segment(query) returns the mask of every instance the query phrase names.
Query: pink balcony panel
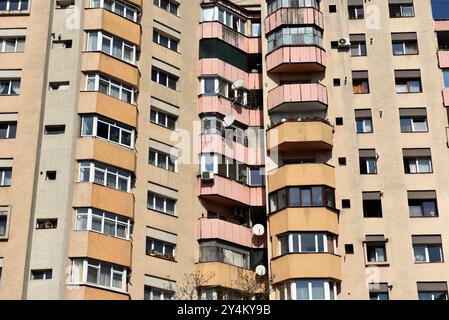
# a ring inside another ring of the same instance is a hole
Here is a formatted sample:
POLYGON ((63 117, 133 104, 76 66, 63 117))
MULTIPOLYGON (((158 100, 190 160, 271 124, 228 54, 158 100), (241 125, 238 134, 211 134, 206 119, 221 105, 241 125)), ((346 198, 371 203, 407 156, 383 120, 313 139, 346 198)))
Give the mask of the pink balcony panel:
POLYGON ((438 51, 438 55, 439 67, 442 68, 449 68, 449 51, 438 51))
POLYGON ((251 228, 250 228, 225 221, 217 219, 199 219, 197 226, 197 240, 206 239, 218 239, 226 241, 251 248, 262 248, 266 247, 266 236, 258 236, 254 235, 251 228))
POLYGON ((265 187, 250 187, 230 179, 229 179, 216 175, 213 181, 203 181, 198 177, 198 195, 201 197, 205 197, 222 205, 233 206, 237 205, 238 206, 244 205, 249 206, 265 206, 265 187))
POLYGON ((267 71, 272 72, 286 73, 293 72, 315 72, 324 71, 326 64, 326 54, 324 50, 316 46, 285 46, 277 49, 267 55, 267 71))
POLYGON ((443 88, 443 99, 444 105, 445 107, 449 107, 449 88, 445 88, 444 90, 443 88))
POLYGON ((265 20, 265 32, 268 33, 282 25, 315 25, 324 30, 324 21, 323 14, 319 11, 313 8, 281 8, 272 14, 268 16, 265 20))
POLYGON ((216 38, 220 39, 229 44, 247 53, 261 53, 261 38, 253 38, 247 37, 224 25, 218 22, 202 22, 199 27, 199 35, 200 39, 207 38, 216 38))
POLYGON ((441 20, 439 21, 435 21, 435 31, 449 31, 449 20, 441 20))
POLYGON ((279 86, 272 90, 268 92, 268 110, 272 109, 282 104, 287 103, 315 102, 325 105, 329 104, 328 103, 327 92, 326 87, 318 83, 311 83, 309 84, 287 84, 279 86))
POLYGON ((263 113, 262 115, 262 110, 248 109, 242 107, 237 105, 232 105, 231 101, 224 98, 219 98, 216 96, 202 96, 199 98, 198 109, 198 113, 219 113, 225 116, 232 113, 236 115, 236 121, 240 122, 249 126, 261 126, 263 122, 262 121, 263 113))
POLYGON ((240 69, 233 66, 219 59, 213 58, 208 59, 201 59, 198 63, 198 71, 200 75, 217 75, 231 82, 242 79, 244 83, 243 87, 250 90, 257 89, 262 89, 261 80, 261 74, 257 73, 249 73, 245 72, 240 69))
POLYGON ((264 165, 264 154, 262 149, 258 148, 254 148, 246 147, 242 144, 231 141, 225 140, 222 136, 215 134, 204 134, 201 138, 201 153, 217 153, 239 161, 249 165, 264 165))

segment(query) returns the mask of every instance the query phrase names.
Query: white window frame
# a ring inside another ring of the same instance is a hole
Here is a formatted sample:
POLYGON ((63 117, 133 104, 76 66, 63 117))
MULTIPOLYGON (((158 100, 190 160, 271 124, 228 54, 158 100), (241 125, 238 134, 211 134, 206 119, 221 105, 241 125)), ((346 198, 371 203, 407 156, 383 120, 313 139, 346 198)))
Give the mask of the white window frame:
POLYGON ((4 122, 0 122, 0 124, 5 123, 6 123, 7 128, 6 131, 6 137, 4 138, 0 138, 0 140, 3 139, 15 139, 17 134, 17 122, 15 121, 8 121, 4 122), (12 138, 10 136, 11 132, 11 126, 14 125, 15 125, 16 129, 15 131, 16 135, 12 138))
POLYGON ((148 190, 147 199, 147 205, 148 209, 158 212, 159 212, 173 216, 177 216, 177 199, 175 199, 159 194, 149 191, 148 190), (162 211, 157 209, 156 206, 156 198, 158 198, 162 199, 164 203, 164 207, 162 211), (173 213, 168 212, 167 209, 167 200, 175 202, 174 203, 174 208, 173 213), (153 202, 151 205, 149 202, 149 197, 151 193, 153 196, 153 202))
POLYGON ((2 37, 4 38, 0 38, 0 52, 3 53, 13 53, 24 52, 25 38, 26 37, 2 37), (6 51, 6 42, 9 41, 15 41, 14 51, 6 51), (22 41, 22 45, 21 50, 18 51, 19 43, 21 41, 22 41))
POLYGON ((364 45, 365 47, 365 54, 367 50, 366 45, 366 43, 367 42, 356 42, 358 43, 353 44, 357 46, 357 50, 356 54, 353 54, 353 49, 351 46, 351 56, 366 56, 366 54, 364 55, 362 55, 362 45, 364 45))
POLYGON ((102 31, 88 31, 87 36, 87 51, 100 51, 106 54, 116 58, 122 61, 135 65, 136 63, 136 50, 137 50, 135 45, 115 36, 113 36, 102 31), (117 40, 121 42, 121 56, 114 55, 114 44, 117 40), (110 42, 110 48, 109 52, 103 50, 103 39, 108 39, 110 42), (125 49, 132 49, 132 57, 131 62, 125 58, 125 49), (92 34, 96 34, 96 48, 90 48, 92 34))
POLYGON ((158 34, 157 35, 155 43, 162 46, 163 47, 171 50, 175 52, 179 52, 179 39, 176 39, 171 36, 169 36, 166 34, 156 29, 154 29, 153 32, 153 42, 154 40, 154 34, 158 34), (163 36, 167 38, 168 39, 167 46, 164 46, 160 41, 161 36, 163 36), (176 43, 176 50, 175 50, 170 46, 172 46, 172 42, 176 43))
POLYGON ((384 264, 388 263, 387 250, 387 248, 386 243, 382 242, 382 246, 381 247, 381 243, 365 243, 366 255, 366 263, 369 264, 384 264), (368 252, 368 247, 374 247, 375 257, 375 261, 370 261, 369 250, 368 252), (384 260, 382 261, 379 260, 378 249, 382 249, 383 251, 383 256, 384 260))
MULTIPOLYGON (((148 251, 152 251, 154 250, 155 245, 155 241, 160 241, 158 242, 162 243, 162 250, 161 254, 164 255, 166 254, 166 246, 171 246, 173 247, 172 256, 173 259, 176 259, 176 245, 175 243, 171 243, 166 241, 150 237, 146 237, 146 247, 148 244, 148 242, 150 242, 150 246, 149 250, 147 250, 148 248, 145 249, 148 251)), ((155 255, 149 254, 150 256, 154 256, 155 255)))
POLYGON ((11 213, 11 208, 8 206, 0 206, 0 217, 6 217, 5 233, 4 235, 0 235, 0 240, 4 240, 9 238, 9 229, 11 213))
POLYGON ((324 300, 337 300, 337 292, 336 283, 332 281, 317 279, 312 279, 308 280, 302 280, 290 281, 284 284, 281 290, 284 290, 284 297, 291 297, 291 300, 297 300, 296 287, 297 282, 301 281, 302 282, 307 282, 308 290, 308 300, 319 300, 317 299, 313 299, 312 290, 312 281, 322 281, 324 286, 324 300))
POLYGON ((359 133, 372 133, 373 131, 373 123, 372 118, 356 118, 356 132, 359 133), (357 121, 361 121, 362 123, 362 132, 357 132, 357 121), (372 122, 371 123, 371 130, 368 130, 368 127, 366 123, 368 121, 372 122))
POLYGON ((419 157, 415 157, 417 158, 407 158, 407 166, 408 164, 410 174, 428 173, 432 173, 433 171, 432 161, 431 157, 425 158, 419 157), (429 162, 428 167, 429 167, 429 171, 421 171, 419 163, 420 160, 425 160, 429 162), (414 172, 413 173, 411 169, 412 167, 410 165, 413 161, 416 167, 416 171, 414 172))
MULTIPOLYGON (((29 5, 31 0, 28 0, 24 1, 20 0, 18 1, 19 9, 17 10, 11 10, 10 8, 11 0, 3 0, 5 1, 7 6, 6 7, 6 11, 15 11, 13 12, 20 11, 28 11, 29 9, 29 5), (27 6, 26 8, 22 8, 22 4, 25 3, 27 4, 27 6)), ((1 9, 0 11, 2 11, 1 9)))
MULTIPOLYGON (((334 254, 337 254, 337 240, 336 236, 333 236, 329 234, 323 233, 302 233, 292 233, 288 234, 288 253, 332 253, 328 247, 328 237, 332 238, 334 254), (315 251, 305 251, 303 252, 301 247, 302 243, 301 241, 302 235, 306 234, 313 234, 315 237, 315 251), (318 237, 323 236, 323 251, 318 251, 318 237), (294 251, 293 240, 294 236, 298 238, 298 251, 294 251)), ((282 241, 278 241, 279 247, 279 255, 281 255, 282 249, 282 241)))
POLYGON ((128 171, 121 169, 109 165, 103 164, 101 165, 105 166, 105 169, 97 167, 98 162, 92 161, 79 161, 79 169, 78 182, 80 183, 84 182, 97 184, 108 188, 112 188, 107 185, 107 175, 110 174, 115 175, 116 181, 114 190, 131 193, 131 173, 127 176, 120 174, 120 172, 126 173, 128 171), (104 184, 100 184, 95 181, 95 171, 101 171, 104 175, 104 184), (120 190, 118 187, 119 185, 119 178, 127 181, 127 191, 120 190), (89 181, 83 181, 81 171, 89 168, 89 181))
POLYGON ((167 290, 162 289, 146 285, 145 286, 144 290, 147 291, 148 289, 149 300, 155 300, 153 296, 153 292, 156 291, 160 292, 160 295, 161 299, 156 299, 159 300, 173 300, 174 298, 175 293, 173 291, 167 290), (170 295, 170 297, 169 299, 165 299, 165 294, 170 295))
POLYGON ((178 121, 178 117, 167 112, 159 110, 160 109, 154 108, 152 107, 150 111, 150 122, 164 127, 170 130, 177 130, 178 121), (175 127, 174 128, 170 128, 168 125, 168 118, 173 118, 175 125, 175 127), (159 122, 159 118, 162 113, 165 117, 165 121, 163 125, 159 122), (151 118, 151 112, 154 112, 155 114, 155 119, 154 122, 151 118))
POLYGON ((166 153, 152 148, 150 148, 148 153, 154 152, 155 156, 155 164, 150 163, 150 158, 149 160, 149 164, 153 166, 157 167, 170 172, 177 173, 178 171, 178 159, 172 155, 166 153), (160 156, 161 157, 165 157, 165 162, 164 167, 159 167, 158 165, 160 156), (174 165, 174 169, 173 171, 169 169, 169 159, 171 159, 174 165))
POLYGON ((108 90, 107 95, 115 98, 111 93, 111 87, 116 87, 119 91, 119 95, 118 99, 126 103, 135 104, 135 90, 131 87, 129 87, 121 83, 99 74, 88 74, 86 77, 86 91, 91 91, 100 92, 99 87, 100 89, 100 81, 108 83, 108 90), (131 95, 131 102, 124 99, 123 91, 128 91, 131 95), (93 89, 89 89, 89 81, 93 81, 94 87, 93 89))
POLYGON ((111 143, 120 145, 130 149, 134 149, 135 141, 135 130, 126 129, 115 121, 107 119, 107 118, 96 115, 89 116, 82 116, 81 137, 93 137, 107 141, 111 143), (119 136, 120 142, 116 142, 112 140, 101 137, 97 135, 98 127, 98 122, 108 125, 108 136, 110 136, 110 128, 113 127, 119 129, 119 136), (92 135, 87 135, 83 133, 83 129, 87 117, 91 117, 93 122, 92 125, 92 135), (122 132, 125 132, 131 135, 130 145, 125 145, 127 144, 122 143, 122 132))
POLYGON ((373 158, 365 158, 367 159, 362 159, 362 160, 364 163, 366 170, 366 174, 377 174, 377 161, 373 158), (372 172, 370 172, 370 167, 368 163, 371 161, 374 161, 374 171, 372 172))
POLYGON ((248 95, 249 91, 246 89, 232 89, 232 83, 225 79, 217 77, 202 77, 200 80, 200 95, 217 95, 228 99, 236 102, 244 106, 248 106, 248 95), (205 87, 205 83, 206 79, 211 80, 209 79, 214 79, 214 93, 206 93, 205 87), (233 97, 229 97, 229 91, 231 90, 234 92, 233 97))
POLYGON ((9 82, 8 87, 8 93, 6 94, 0 94, 0 96, 18 96, 20 93, 21 80, 20 78, 16 78, 14 79, 0 79, 0 82, 9 82), (13 82, 18 82, 18 91, 17 93, 13 92, 13 82))
POLYGON ((151 79, 153 80, 152 81, 163 86, 173 90, 178 90, 179 78, 179 77, 172 74, 166 71, 161 70, 157 68, 152 68, 152 74, 155 70, 156 74, 156 80, 151 79), (171 88, 169 85, 169 78, 171 78, 176 81, 175 88, 171 88), (166 80, 165 84, 160 82, 160 75, 163 74, 166 76, 166 80))
POLYGON ((131 219, 109 212, 97 209, 89 208, 79 208, 76 210, 75 227, 75 231, 89 231, 94 232, 121 239, 130 240, 131 224, 131 219), (104 232, 105 221, 107 220, 115 224, 115 235, 109 235, 104 232), (92 228, 92 223, 94 215, 101 218, 101 231, 98 231, 92 228), (125 237, 120 237, 117 231, 118 225, 126 227, 125 237), (78 218, 86 216, 86 229, 80 228, 79 222, 78 218), (115 216, 115 220, 106 216, 111 215, 115 216), (87 212, 80 212, 80 210, 87 210, 87 212), (125 218, 128 222, 124 222, 125 218), (118 218, 121 217, 121 219, 118 218))
POLYGON ((429 245, 419 244, 413 245, 412 252, 413 252, 414 262, 418 264, 429 263, 440 263, 444 262, 443 257, 442 245, 438 243, 434 243, 436 244, 429 245), (439 246, 440 260, 441 261, 434 262, 430 262, 429 250, 429 246, 439 246), (414 253, 415 246, 418 247, 424 247, 425 257, 425 261, 417 261, 416 258, 415 251, 414 253))
POLYGON ((10 167, 0 167, 0 187, 10 187, 12 183, 7 185, 6 182, 6 172, 10 171, 10 179, 12 182, 12 168, 10 167))
POLYGON ((111 290, 121 292, 127 292, 127 275, 128 271, 126 267, 116 265, 99 261, 88 259, 72 259, 72 275, 70 284, 75 285, 81 285, 86 284, 97 287, 101 288, 105 288, 111 290), (102 285, 100 283, 100 272, 102 266, 110 268, 110 286, 102 285), (97 269, 97 282, 95 283, 88 281, 88 268, 92 268, 97 269), (116 274, 121 275, 122 281, 122 288, 117 288, 112 286, 114 275, 118 275, 116 274), (80 280, 76 279, 78 275, 82 279, 80 280), (76 273, 81 271, 81 275, 76 273), (77 270, 78 267, 81 270, 77 270))
POLYGON ((246 27, 247 19, 244 18, 234 13, 232 13, 220 6, 215 6, 213 7, 207 7, 202 9, 202 22, 209 21, 215 21, 219 22, 224 25, 237 32, 244 35, 246 34, 246 27), (223 21, 220 20, 219 15, 219 11, 223 12, 223 21), (237 22, 237 29, 233 28, 235 19, 237 22), (207 15, 204 13, 207 11, 212 11, 213 11, 211 16, 211 12, 207 15))
POLYGON ((106 10, 110 11, 127 19, 132 21, 137 22, 138 18, 138 9, 135 7, 130 5, 130 4, 123 1, 113 0, 108 0, 112 2, 112 8, 110 9, 104 6, 104 0, 91 0, 90 3, 90 8, 102 8, 106 10), (123 6, 124 7, 123 14, 120 14, 116 9, 116 5, 119 4, 123 6), (133 18, 131 20, 128 16, 128 11, 131 11, 132 15, 133 18))
POLYGON ((162 8, 161 4, 161 0, 154 0, 153 3, 157 6, 163 10, 167 11, 168 12, 177 16, 179 16, 179 4, 176 2, 169 0, 168 0, 169 4, 168 10, 162 8), (173 7, 175 7, 175 13, 171 11, 172 6, 173 7))

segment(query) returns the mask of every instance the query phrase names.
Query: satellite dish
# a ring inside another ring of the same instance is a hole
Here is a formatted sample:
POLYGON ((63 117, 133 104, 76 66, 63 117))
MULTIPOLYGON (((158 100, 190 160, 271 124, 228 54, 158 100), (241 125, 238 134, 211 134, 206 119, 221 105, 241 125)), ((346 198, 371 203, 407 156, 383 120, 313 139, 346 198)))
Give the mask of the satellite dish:
POLYGON ((266 267, 262 265, 258 265, 255 270, 256 274, 259 276, 264 276, 266 273, 266 267))
POLYGON ((234 83, 233 81, 232 88, 237 90, 238 89, 242 88, 244 85, 245 81, 242 79, 238 79, 240 80, 236 80, 234 83))
POLYGON ((229 127, 233 124, 235 120, 235 116, 234 114, 230 114, 230 115, 225 116, 223 122, 224 120, 225 127, 229 127))
POLYGON ((261 224, 257 224, 255 225, 254 225, 252 229, 253 233, 254 234, 258 236, 260 236, 264 235, 265 231, 265 227, 261 224))

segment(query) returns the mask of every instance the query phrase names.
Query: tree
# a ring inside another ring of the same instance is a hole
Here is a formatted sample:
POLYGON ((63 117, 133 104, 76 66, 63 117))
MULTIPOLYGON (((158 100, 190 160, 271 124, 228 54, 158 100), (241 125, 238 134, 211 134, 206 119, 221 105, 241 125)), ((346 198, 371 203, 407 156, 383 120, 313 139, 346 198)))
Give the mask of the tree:
POLYGON ((252 300, 256 299, 256 297, 262 300, 268 300, 271 292, 273 292, 273 282, 274 276, 267 276, 269 275, 261 276, 255 275, 254 273, 246 272, 245 273, 243 269, 239 269, 237 279, 233 281, 233 286, 239 289, 243 300, 252 300))
POLYGON ((183 278, 181 285, 177 287, 176 293, 175 295, 175 299, 180 300, 200 300, 200 289, 210 281, 215 275, 215 273, 211 272, 204 274, 198 271, 194 273, 184 273, 183 278))

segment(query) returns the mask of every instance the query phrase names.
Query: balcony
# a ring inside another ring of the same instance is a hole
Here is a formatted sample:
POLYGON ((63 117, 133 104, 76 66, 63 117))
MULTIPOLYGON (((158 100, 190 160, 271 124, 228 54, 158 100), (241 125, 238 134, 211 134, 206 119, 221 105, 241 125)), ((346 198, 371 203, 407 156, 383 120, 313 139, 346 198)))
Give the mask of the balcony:
POLYGON ((232 159, 237 160, 248 165, 264 165, 264 153, 263 149, 257 148, 253 148, 247 147, 239 143, 232 141, 230 141, 217 134, 202 134, 201 139, 201 153, 217 153, 223 155, 232 159))
POLYGON ((449 20, 439 20, 435 21, 435 31, 440 32, 449 31, 449 20))
POLYGON ((139 85, 140 76, 138 68, 136 66, 120 60, 114 57, 107 55, 102 52, 86 52, 86 51, 82 53, 82 64, 81 71, 86 72, 99 71, 131 86, 138 87, 139 85))
POLYGON ((278 257, 271 260, 271 270, 274 277, 274 282, 279 283, 292 279, 311 278, 321 278, 339 281, 341 280, 341 258, 340 256, 328 253, 305 253, 301 254, 289 254, 278 257))
POLYGON ((304 232, 308 232, 326 231, 338 235, 339 233, 339 220, 337 212, 328 208, 310 207, 304 207, 300 208, 287 208, 270 215, 269 222, 270 220, 270 235, 275 236, 293 230, 300 230, 304 232))
POLYGON ((66 291, 66 298, 69 300, 129 300, 129 295, 95 287, 91 287, 87 285, 76 285, 76 287, 68 287, 69 290, 66 291))
POLYGON ((265 19, 265 31, 267 34, 274 30, 282 25, 317 25, 320 29, 324 29, 324 21, 323 14, 318 10, 314 8, 281 8, 270 15, 265 19))
POLYGON ((262 89, 262 75, 258 73, 248 73, 221 60, 216 58, 201 59, 198 63, 199 75, 203 76, 206 75, 218 76, 229 81, 233 83, 238 80, 244 80, 244 84, 243 86, 245 89, 252 90, 262 89))
POLYGON ((291 164, 285 165, 273 170, 268 173, 269 192, 272 192, 287 186, 298 186, 325 185, 331 187, 335 187, 335 168, 329 165, 322 163, 311 163, 309 164, 291 164))
POLYGON ((96 232, 80 231, 73 231, 70 236, 69 253, 69 257, 86 257, 119 265, 129 267, 131 267, 131 243, 130 241, 104 235, 96 232))
POLYGON ((261 38, 251 38, 247 37, 228 27, 219 22, 214 21, 210 22, 204 22, 200 23, 199 30, 199 39, 210 38, 216 38, 221 40, 233 46, 246 53, 261 53, 261 38))
POLYGON ((203 181, 199 177, 197 186, 198 190, 198 196, 205 199, 215 202, 218 204, 226 206, 265 206, 265 187, 250 187, 233 180, 216 175, 215 176, 213 181, 203 181))
POLYGON ((136 156, 134 150, 109 142, 100 138, 89 138, 87 137, 78 139, 76 149, 76 159, 78 160, 91 159, 133 172, 135 171, 136 161, 136 156))
POLYGON ((91 207, 119 214, 132 219, 134 216, 134 198, 133 194, 120 191, 91 183, 76 183, 74 192, 73 207, 79 208, 80 207, 91 207))
POLYGON ((81 114, 96 113, 115 120, 133 127, 137 127, 137 107, 120 100, 99 92, 89 92, 85 91, 80 93, 79 98, 78 113, 81 114))
POLYGON ((280 112, 288 112, 311 111, 322 111, 327 109, 328 100, 326 87, 318 83, 307 83, 305 84, 285 84, 277 87, 268 92, 268 109, 271 113, 273 111, 280 112))
POLYGON ((318 150, 332 150, 333 144, 333 127, 325 121, 287 121, 270 128, 270 129, 267 133, 267 147, 269 150, 277 148, 279 152, 301 151, 318 150))
POLYGON ((84 19, 84 30, 103 30, 122 39, 132 43, 140 47, 141 31, 140 25, 108 10, 100 8, 86 8, 84 19))
POLYGON ((289 73, 312 72, 320 72, 325 70, 326 66, 326 55, 325 50, 317 46, 311 45, 299 46, 282 46, 269 53, 266 57, 267 65, 267 71, 271 73, 289 73))
POLYGON ((439 51, 438 52, 438 58, 439 66, 441 69, 445 68, 449 68, 449 51, 445 50, 441 50, 439 51))
POLYGON ((266 248, 266 236, 258 236, 254 235, 251 228, 218 219, 207 219, 203 218, 198 220, 197 227, 197 240, 210 239, 218 239, 233 243, 250 248, 266 248))
POLYGON ((239 290, 244 290, 238 280, 244 278, 248 277, 248 279, 255 278, 256 276, 255 272, 251 270, 242 268, 232 265, 219 262, 203 262, 196 264, 196 273, 203 275, 206 279, 211 278, 208 282, 201 285, 204 286, 217 286, 229 288, 239 290))
POLYGON ((256 109, 249 109, 233 103, 229 100, 225 98, 221 97, 221 98, 216 95, 211 96, 207 95, 203 95, 199 97, 198 108, 198 113, 218 113, 224 116, 228 115, 232 113, 236 115, 236 121, 240 122, 249 126, 261 126, 263 122, 262 118, 263 116, 263 111, 256 109))

